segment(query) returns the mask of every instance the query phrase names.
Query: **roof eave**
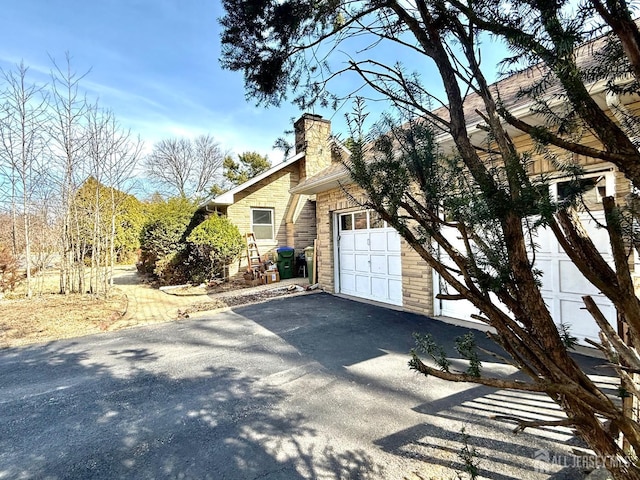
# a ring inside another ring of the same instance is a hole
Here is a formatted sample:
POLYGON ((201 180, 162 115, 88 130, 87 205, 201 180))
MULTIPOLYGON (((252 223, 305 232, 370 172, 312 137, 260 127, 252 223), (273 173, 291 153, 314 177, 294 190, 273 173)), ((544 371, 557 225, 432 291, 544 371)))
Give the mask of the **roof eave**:
POLYGON ((336 174, 292 188, 290 191, 291 194, 300 194, 311 195, 323 192, 346 185, 353 183, 352 179, 348 172, 338 172, 336 174))
POLYGON ((305 151, 298 153, 292 157, 271 167, 267 170, 243 183, 224 193, 204 202, 199 205, 198 209, 207 209, 208 207, 223 206, 227 206, 232 205, 235 201, 235 194, 240 192, 299 160, 305 156, 305 151))

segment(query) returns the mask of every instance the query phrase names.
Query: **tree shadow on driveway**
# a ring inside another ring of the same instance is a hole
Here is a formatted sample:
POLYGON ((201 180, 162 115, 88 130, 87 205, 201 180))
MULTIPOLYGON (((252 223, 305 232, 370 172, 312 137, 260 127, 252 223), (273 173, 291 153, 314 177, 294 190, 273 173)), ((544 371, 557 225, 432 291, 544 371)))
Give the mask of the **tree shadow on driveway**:
MULTIPOLYGON (((547 395, 498 390, 471 384, 455 384, 417 375, 412 378, 414 389, 406 386, 409 352, 414 345, 412 333, 431 333, 457 367, 464 363, 455 349, 455 338, 469 332, 468 328, 454 326, 422 316, 325 295, 319 294, 293 300, 285 299, 271 302, 267 305, 241 308, 235 311, 279 336, 305 356, 309 356, 333 373, 347 378, 365 370, 361 365, 369 365, 366 379, 368 387, 405 394, 410 401, 412 392, 423 389, 415 395, 416 403, 409 409, 421 415, 412 425, 375 439, 374 444, 386 452, 409 462, 422 461, 429 472, 437 465, 458 471, 464 471, 464 464, 459 454, 465 446, 461 434, 462 427, 468 435, 469 447, 475 448, 475 458, 484 476, 497 480, 532 479, 578 479, 583 477, 579 458, 572 457, 571 448, 582 445, 568 428, 531 428, 518 435, 512 432, 516 424, 512 421, 495 419, 501 416, 513 416, 528 420, 557 420, 566 416, 547 395), (404 356, 404 362, 392 364, 382 358, 391 353, 404 356), (541 463, 540 455, 549 457, 547 464, 541 463), (384 371, 390 364, 395 371, 384 371)), ((482 355, 485 371, 490 375, 523 379, 523 375, 493 357, 482 355)), ((606 383, 610 371, 601 368, 602 360, 576 354, 577 360, 588 374, 602 377, 600 381, 606 383)), ((477 330, 476 342, 485 349, 503 354, 498 346, 477 330)), ((398 396, 379 396, 377 401, 397 402, 398 396)), ((615 384, 610 384, 604 387, 614 394, 615 384)))
MULTIPOLYGON (((458 468, 459 427, 467 425, 473 445, 479 445, 483 471, 492 472, 489 478, 543 478, 532 474, 531 454, 543 446, 563 443, 554 438, 542 444, 539 435, 510 435, 511 425, 497 424, 488 417, 506 403, 521 411, 529 408, 523 399, 509 399, 505 393, 418 377, 406 367, 413 332, 431 332, 453 354, 453 338, 468 331, 419 316, 357 303, 323 294, 313 294, 239 308, 204 319, 182 321, 0 352, 0 478, 105 479, 132 478, 291 479, 397 479, 415 470, 425 478, 456 478, 449 473, 458 468), (447 476, 432 473, 437 466, 447 467, 447 476), (519 448, 507 450, 514 442, 519 448)), ((503 373, 505 365, 487 363, 487 367, 503 373)))
POLYGON ((381 470, 364 451, 337 452, 326 446, 314 447, 315 430, 307 426, 304 415, 287 415, 279 408, 288 395, 282 389, 258 383, 257 379, 229 366, 207 366, 195 375, 173 370, 153 371, 146 367, 161 360, 161 354, 143 347, 108 349, 109 362, 103 362, 79 343, 60 342, 42 346, 0 351, 0 471, 0 478, 94 479, 158 479, 162 478, 213 479, 379 478, 381 470))

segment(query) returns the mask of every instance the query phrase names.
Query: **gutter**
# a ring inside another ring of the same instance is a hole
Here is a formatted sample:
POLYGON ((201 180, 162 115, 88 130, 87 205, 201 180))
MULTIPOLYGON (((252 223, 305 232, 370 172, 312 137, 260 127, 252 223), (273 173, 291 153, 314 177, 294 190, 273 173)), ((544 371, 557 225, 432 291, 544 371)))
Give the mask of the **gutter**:
POLYGON ((308 194, 306 195, 314 194, 344 185, 349 184, 353 182, 348 171, 344 170, 345 171, 339 171, 327 176, 314 180, 307 181, 304 185, 300 185, 295 187, 290 190, 290 193, 295 194, 308 194))
MULTIPOLYGON (((289 191, 293 194, 314 194, 334 188, 353 183, 353 181, 347 171, 340 171, 328 176, 320 178, 314 181, 313 178, 301 185, 297 186, 289 191)), ((523 120, 537 117, 531 111, 531 101, 512 110, 512 115, 523 120)), ((452 136, 448 133, 442 133, 436 136, 436 143, 441 149, 445 150, 454 148, 452 136)), ((606 80, 599 80, 591 85, 588 90, 593 97, 606 91, 606 80)), ((467 134, 471 140, 477 134, 486 135, 486 131, 478 127, 479 120, 475 125, 469 125, 467 128, 467 134)), ((565 102, 559 98, 554 98, 549 104, 550 108, 554 109, 562 106, 565 102)), ((615 113, 615 109, 609 102, 609 93, 607 96, 607 104, 611 110, 615 113)), ((612 103, 618 101, 621 107, 624 107, 626 112, 630 112, 619 100, 611 99, 612 103)), ((507 128, 511 126, 503 120, 502 124, 507 128)), ((542 119, 538 118, 536 123, 540 123, 542 119)))
MULTIPOLYGON (((637 115, 632 112, 628 105, 631 103, 636 103, 640 100, 638 94, 626 94, 622 95, 617 93, 607 92, 606 97, 606 103, 613 115, 619 122, 622 129, 629 137, 632 141, 636 140, 638 133, 638 129, 636 123, 637 115), (626 103, 623 102, 623 98, 628 98, 630 101, 626 103)), ((616 84, 620 85, 628 83, 632 80, 630 77, 625 78, 623 77, 616 80, 616 84)))

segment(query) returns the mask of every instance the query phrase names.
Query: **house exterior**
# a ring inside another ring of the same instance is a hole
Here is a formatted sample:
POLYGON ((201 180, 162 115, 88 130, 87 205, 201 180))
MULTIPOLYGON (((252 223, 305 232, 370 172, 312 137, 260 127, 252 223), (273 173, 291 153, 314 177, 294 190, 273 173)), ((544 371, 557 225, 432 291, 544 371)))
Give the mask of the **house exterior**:
POLYGON ((294 194, 316 195, 317 242, 317 260, 318 282, 327 291, 375 301, 408 311, 429 315, 434 315, 433 275, 430 268, 393 228, 386 225, 376 214, 360 207, 367 200, 361 189, 353 183, 343 164, 334 158, 334 162, 317 175, 306 180, 292 190, 294 194))
MULTIPOLYGON (((291 157, 244 183, 202 204, 199 209, 208 215, 213 214, 224 215, 239 228, 241 234, 254 232, 260 254, 264 254, 285 246, 292 247, 298 252, 311 245, 316 237, 316 208, 314 196, 304 194, 289 194, 291 190, 307 179, 315 175, 331 164, 330 122, 317 115, 305 114, 294 124, 295 134, 295 154, 291 157)), ((247 256, 241 256, 238 262, 230 266, 230 276, 243 272, 247 267, 247 256)))
MULTIPOLYGON (((438 294, 456 293, 400 238, 397 232, 380 221, 374 213, 365 211, 359 205, 364 203, 363 192, 352 181, 345 167, 339 162, 334 162, 323 170, 292 188, 291 193, 297 195, 315 195, 318 243, 317 264, 319 282, 325 290, 380 302, 421 314, 452 317, 472 321, 471 315, 480 312, 467 300, 440 300, 438 294)), ((536 253, 536 267, 543 271, 542 292, 554 318, 572 326, 572 333, 579 338, 598 338, 598 328, 585 310, 581 296, 591 295, 612 324, 616 326, 616 312, 610 301, 586 280, 563 251, 550 230, 542 229, 538 239, 539 249, 536 253)), ((605 222, 600 202, 602 197, 612 195, 620 201, 630 193, 630 183, 613 165, 594 158, 573 156, 584 168, 583 180, 591 187, 584 198, 593 207, 592 216, 585 212, 581 219, 594 242, 607 261, 613 262, 606 230, 598 227, 594 219, 605 222)), ((539 72, 532 70, 511 76, 493 85, 493 89, 499 91, 501 99, 514 115, 532 124, 538 122, 527 103, 516 95, 520 88, 531 83, 539 72)), ((530 165, 530 175, 546 174, 551 180, 551 196, 561 197, 570 177, 555 169, 548 159, 538 155, 530 165)), ((603 82, 592 86, 592 94, 612 117, 638 110, 633 100, 608 96, 603 82)), ((481 118, 474 113, 480 107, 479 98, 472 95, 466 101, 469 122, 468 136, 479 145, 486 133, 477 126, 481 118)), ((512 128, 506 127, 520 152, 534 152, 531 138, 512 128)), ((596 45, 590 44, 577 52, 579 61, 590 62, 596 45)), ((438 143, 445 151, 452 141, 449 135, 439 135, 438 143)), ((457 230, 448 231, 450 241, 456 243, 457 230)), ((598 145, 594 138, 585 142, 598 145)))

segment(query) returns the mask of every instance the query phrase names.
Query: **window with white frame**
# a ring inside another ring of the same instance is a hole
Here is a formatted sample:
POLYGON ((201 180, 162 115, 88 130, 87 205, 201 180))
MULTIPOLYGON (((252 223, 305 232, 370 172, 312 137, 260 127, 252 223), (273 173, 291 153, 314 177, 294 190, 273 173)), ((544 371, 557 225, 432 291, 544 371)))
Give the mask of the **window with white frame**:
POLYGON ((274 240, 274 213, 273 209, 265 208, 251 208, 251 227, 257 241, 258 240, 274 240))
POLYGON ((605 171, 593 172, 588 172, 579 178, 562 178, 551 184, 551 194, 559 203, 580 191, 583 201, 587 207, 594 207, 600 205, 603 197, 614 194, 615 187, 614 182, 615 181, 613 173, 609 170, 605 171))

